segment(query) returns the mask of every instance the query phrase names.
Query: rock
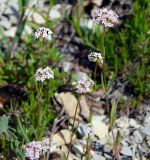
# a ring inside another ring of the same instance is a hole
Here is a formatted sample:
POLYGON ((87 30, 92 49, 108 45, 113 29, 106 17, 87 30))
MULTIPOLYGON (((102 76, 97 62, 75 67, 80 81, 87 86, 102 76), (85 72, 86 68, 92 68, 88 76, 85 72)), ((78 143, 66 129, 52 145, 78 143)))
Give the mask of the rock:
POLYGON ((104 157, 108 160, 112 160, 113 158, 111 155, 104 153, 104 157))
POLYGON ((150 124, 150 114, 149 114, 145 117, 144 124, 145 125, 146 125, 150 124))
POLYGON ((28 34, 29 35, 33 33, 33 31, 31 27, 27 25, 26 24, 23 32, 23 36, 24 35, 28 34))
POLYGON ((129 124, 130 122, 130 126, 137 129, 141 127, 140 126, 137 122, 137 121, 132 118, 131 117, 129 124))
POLYGON ((17 27, 11 27, 10 29, 4 32, 5 36, 10 37, 14 37, 17 29, 17 27))
POLYGON ((18 22, 18 17, 17 17, 14 15, 9 15, 10 23, 11 21, 12 25, 16 25, 18 22))
POLYGON ((136 130, 133 134, 133 140, 136 144, 141 143, 143 142, 143 138, 141 134, 140 134, 138 130, 136 130))
POLYGON ((62 5, 58 4, 56 5, 55 6, 51 8, 49 15, 50 19, 52 20, 57 19, 62 17, 62 13, 61 15, 60 10, 62 7, 62 5))
POLYGON ((106 141, 106 136, 108 136, 108 126, 103 122, 101 122, 101 120, 100 116, 93 116, 93 120, 92 123, 95 136, 96 134, 99 138, 100 139, 105 139, 106 141))
POLYGON ((73 66, 74 65, 70 62, 63 61, 62 64, 62 68, 64 72, 70 73, 71 70, 73 66))
MULTIPOLYGON (((56 96, 57 101, 61 104, 64 109, 66 114, 71 118, 69 121, 72 125, 73 122, 73 117, 74 117, 76 108, 77 106, 77 100, 75 96, 70 92, 65 93, 63 92, 57 95, 56 96)), ((76 120, 82 120, 82 119, 79 115, 80 111, 80 107, 78 107, 77 112, 76 120)))
POLYGON ((141 129, 141 132, 147 136, 150 136, 150 125, 148 126, 146 126, 141 129))
POLYGON ((106 158, 99 154, 97 154, 95 153, 92 159, 93 160, 106 160, 106 158))
POLYGON ((125 130, 129 127, 129 118, 125 116, 122 117, 117 119, 116 122, 117 127, 118 127, 125 130))
POLYGON ((84 155, 84 150, 82 145, 80 144, 72 144, 72 146, 71 151, 76 155, 80 157, 80 156, 84 155))
MULTIPOLYGON (((70 143, 71 135, 70 131, 66 129, 64 129, 59 132, 55 134, 54 135, 52 138, 52 142, 55 143, 59 144, 60 145, 64 145, 70 143)), ((76 137, 74 134, 73 138, 73 142, 76 138, 76 137)))
POLYGON ((80 108, 81 106, 80 110, 81 108, 80 115, 84 118, 82 119, 88 120, 90 115, 90 108, 87 103, 85 96, 81 96, 80 101, 80 108))
POLYGON ((10 21, 7 19, 9 18, 3 17, 1 21, 0 20, 0 25, 6 29, 6 30, 10 29, 11 25, 10 21))
POLYGON ((45 20, 39 13, 35 12, 32 14, 33 20, 35 23, 43 25, 41 24, 45 24, 45 20))
POLYGON ((104 0, 92 0, 93 3, 100 7, 103 1, 104 0))
POLYGON ((122 146, 121 154, 128 156, 132 157, 130 156, 132 156, 132 151, 130 147, 126 146, 122 146))
POLYGON ((108 145, 105 145, 104 148, 104 152, 109 153, 112 151, 112 146, 108 145))

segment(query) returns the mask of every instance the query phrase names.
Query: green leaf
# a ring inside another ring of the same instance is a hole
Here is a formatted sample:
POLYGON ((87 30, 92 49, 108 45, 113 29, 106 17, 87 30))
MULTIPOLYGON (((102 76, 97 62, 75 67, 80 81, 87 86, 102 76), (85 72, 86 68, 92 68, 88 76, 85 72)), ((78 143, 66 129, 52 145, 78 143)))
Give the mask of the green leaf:
POLYGON ((3 133, 7 133, 8 127, 8 120, 9 118, 5 115, 3 115, 0 121, 0 135, 3 133))
POLYGON ((110 120, 110 128, 112 131, 112 127, 113 128, 116 116, 117 105, 115 100, 114 99, 113 104, 111 109, 110 120))

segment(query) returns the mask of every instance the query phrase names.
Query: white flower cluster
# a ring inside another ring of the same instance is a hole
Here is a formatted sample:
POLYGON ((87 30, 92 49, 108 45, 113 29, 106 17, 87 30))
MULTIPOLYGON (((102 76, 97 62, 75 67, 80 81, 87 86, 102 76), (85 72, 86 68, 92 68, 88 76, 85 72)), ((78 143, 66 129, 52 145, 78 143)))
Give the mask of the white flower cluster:
POLYGON ((47 40, 51 40, 52 38, 52 36, 51 36, 53 32, 48 28, 42 27, 41 27, 34 33, 35 38, 37 39, 41 37, 42 38, 47 40))
POLYGON ((25 149, 25 153, 26 157, 27 157, 31 160, 35 160, 39 159, 42 154, 46 152, 54 152, 55 148, 56 150, 56 145, 52 144, 49 143, 49 140, 45 140, 41 141, 33 141, 27 144, 26 143, 25 149))
POLYGON ((43 69, 41 68, 38 69, 35 74, 36 81, 42 81, 42 82, 47 79, 54 78, 54 74, 52 70, 47 66, 47 67, 43 69))
POLYGON ((94 84, 94 82, 90 79, 87 77, 83 77, 82 80, 79 80, 77 85, 76 88, 77 88, 77 92, 83 94, 81 93, 86 93, 90 92, 92 84, 93 86, 94 84))
POLYGON ((98 61, 103 64, 103 58, 101 54, 102 53, 95 52, 93 52, 89 54, 88 57, 89 61, 94 62, 98 61))
POLYGON ((118 23, 119 16, 113 11, 111 10, 106 9, 108 8, 101 8, 103 9, 95 10, 92 15, 93 21, 97 23, 101 23, 106 27, 114 27, 114 25, 118 23))

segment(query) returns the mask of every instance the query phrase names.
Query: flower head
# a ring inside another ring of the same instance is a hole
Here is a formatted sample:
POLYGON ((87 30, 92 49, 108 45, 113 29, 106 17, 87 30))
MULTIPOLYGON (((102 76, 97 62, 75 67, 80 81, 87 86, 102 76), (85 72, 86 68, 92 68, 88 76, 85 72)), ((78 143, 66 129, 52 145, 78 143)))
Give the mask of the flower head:
POLYGON ((26 157, 27 157, 31 160, 35 160, 39 159, 40 155, 40 154, 42 147, 41 143, 39 141, 35 142, 37 141, 33 141, 29 143, 25 146, 25 153, 26 157))
POLYGON ((52 70, 47 66, 47 67, 43 69, 41 68, 38 69, 35 74, 36 81, 42 81, 42 82, 47 79, 54 78, 54 74, 52 70))
POLYGON ((34 33, 34 37, 37 39, 40 38, 40 37, 44 39, 51 40, 52 39, 51 34, 52 36, 52 31, 48 28, 41 27, 34 33))
POLYGON ((51 153, 55 151, 56 147, 56 146, 55 144, 51 144, 49 141, 49 139, 45 139, 41 141, 33 141, 25 145, 25 153, 26 157, 27 157, 31 160, 36 160, 40 158, 40 156, 47 152, 50 152, 51 153))
POLYGON ((83 77, 82 80, 79 80, 77 86, 76 86, 78 94, 79 93, 86 93, 90 92, 92 84, 93 86, 94 84, 94 82, 90 79, 87 77, 83 77))
POLYGON ((89 54, 88 57, 89 61, 96 62, 97 61, 101 61, 99 62, 103 64, 103 58, 101 54, 102 53, 95 52, 93 52, 89 54))
POLYGON ((106 9, 108 8, 101 8, 103 9, 95 10, 94 11, 92 17, 94 22, 98 23, 102 23, 105 27, 114 27, 115 24, 118 23, 119 16, 113 11, 111 10, 106 9))

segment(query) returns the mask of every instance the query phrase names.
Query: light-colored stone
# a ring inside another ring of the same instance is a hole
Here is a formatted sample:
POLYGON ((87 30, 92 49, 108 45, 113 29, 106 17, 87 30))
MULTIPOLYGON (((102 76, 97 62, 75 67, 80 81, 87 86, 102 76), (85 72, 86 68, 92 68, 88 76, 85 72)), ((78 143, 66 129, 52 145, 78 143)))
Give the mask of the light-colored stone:
POLYGON ((135 119, 131 118, 130 121, 130 126, 137 129, 141 127, 140 126, 135 119))
POLYGON ((63 71, 69 73, 71 70, 73 66, 74 65, 70 62, 63 61, 62 63, 62 67, 63 71))
POLYGON ((80 114, 84 119, 88 120, 88 119, 90 115, 90 108, 87 103, 85 96, 81 96, 80 101, 80 108, 81 106, 80 110, 81 108, 80 114))
MULTIPOLYGON (((58 145, 62 145, 69 144, 70 143, 71 135, 70 131, 66 129, 62 129, 61 131, 55 134, 54 135, 52 138, 52 142, 55 143, 60 144, 58 145)), ((73 142, 76 138, 76 135, 73 136, 73 142)))
POLYGON ((80 157, 81 156, 84 154, 84 150, 82 145, 79 143, 77 144, 73 144, 71 149, 72 151, 75 155, 80 157))
MULTIPOLYGON (((66 93, 63 92, 57 95, 56 96, 57 101, 61 104, 64 109, 66 114, 71 118, 69 121, 72 125, 73 121, 73 116, 74 118, 76 108, 78 103, 76 97, 70 92, 68 92, 66 93)), ((80 110, 80 106, 78 106, 77 111, 76 120, 81 120, 83 119, 79 116, 80 110)))
POLYGON ((10 29, 11 25, 10 21, 5 17, 4 16, 0 22, 0 25, 6 29, 6 30, 10 29))
POLYGON ((10 37, 14 37, 17 29, 17 27, 11 27, 10 29, 4 32, 5 36, 10 37))
POLYGON ((146 136, 150 136, 150 125, 146 126, 141 129, 142 133, 146 135, 146 136))
POLYGON ((99 154, 97 154, 95 153, 92 159, 93 160, 106 160, 106 158, 99 154))
POLYGON ((100 116, 93 116, 92 124, 93 126, 94 134, 96 135, 101 139, 106 139, 106 138, 108 135, 108 126, 103 122, 101 120, 100 116))
POLYGON ((52 20, 57 19, 62 17, 60 10, 62 6, 59 4, 57 5, 55 5, 55 6, 51 8, 49 15, 50 19, 52 20))
POLYGON ((45 24, 45 20, 39 13, 35 12, 32 14, 33 20, 35 23, 43 25, 41 24, 45 24))
POLYGON ((140 134, 138 130, 136 130, 133 134, 133 139, 136 144, 141 143, 143 142, 143 138, 141 134, 140 134))
POLYGON ((93 3, 100 7, 103 1, 101 0, 92 0, 93 3))
POLYGON ((121 152, 123 155, 130 156, 131 157, 132 156, 132 152, 131 148, 127 146, 123 146, 121 152))
POLYGON ((125 130, 129 127, 129 118, 125 116, 119 118, 115 121, 117 126, 118 127, 125 130))

